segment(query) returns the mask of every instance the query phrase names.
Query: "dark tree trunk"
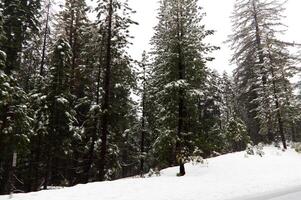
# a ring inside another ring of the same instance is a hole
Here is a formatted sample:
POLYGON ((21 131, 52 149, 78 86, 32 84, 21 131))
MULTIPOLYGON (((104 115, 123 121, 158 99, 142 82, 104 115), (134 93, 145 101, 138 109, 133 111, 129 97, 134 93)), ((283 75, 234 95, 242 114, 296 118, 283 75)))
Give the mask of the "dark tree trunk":
POLYGON ((143 176, 144 170, 144 149, 145 143, 144 145, 145 137, 145 109, 144 111, 145 107, 145 95, 143 95, 143 100, 141 101, 143 101, 142 105, 143 103, 142 110, 143 110, 142 113, 143 113, 142 116, 142 126, 141 137, 140 150, 141 154, 140 165, 140 175, 143 176))
POLYGON ((6 158, 4 159, 3 160, 3 169, 2 178, 0 180, 0 194, 8 194, 10 191, 10 186, 11 170, 12 172, 11 165, 11 159, 6 158))
MULTIPOLYGON (((277 113, 277 118, 279 131, 281 139, 283 146, 284 149, 287 149, 285 134, 284 135, 283 121, 281 113, 279 99, 277 93, 277 86, 275 80, 274 81, 275 77, 273 66, 270 67, 272 78, 273 89, 274 95, 274 102, 276 107, 277 113)), ((273 62, 272 56, 269 54, 270 61, 273 62)))
POLYGON ((269 124, 268 133, 268 142, 271 143, 274 141, 274 135, 270 126, 269 124))
POLYGON ((142 177, 144 173, 144 160, 145 142, 145 135, 146 131, 145 122, 145 110, 146 94, 146 69, 144 65, 143 67, 143 74, 144 72, 143 79, 143 87, 142 104, 142 113, 141 130, 141 137, 140 150, 141 154, 140 165, 140 176, 142 177))
POLYGON ((33 190, 36 191, 40 190, 41 183, 40 182, 40 173, 39 171, 41 159, 42 149, 41 150, 42 141, 42 137, 41 133, 38 133, 37 143, 36 156, 34 167, 34 183, 33 190))
MULTIPOLYGON (((144 146, 145 136, 145 132, 144 128, 142 128, 141 137, 140 152, 141 152, 140 165, 140 175, 143 176, 144 172, 144 146)), ((143 123, 142 121, 142 127, 144 127, 144 119, 142 119, 143 123)))
POLYGON ((90 178, 90 174, 91 168, 94 158, 94 151, 95 145, 97 138, 96 132, 93 132, 92 139, 89 149, 88 155, 88 159, 84 170, 85 182, 86 183, 88 183, 90 178))
POLYGON ((286 140, 284 132, 283 123, 280 110, 279 109, 279 102, 277 98, 275 101, 277 112, 278 123, 279 129, 280 134, 284 150, 285 149, 287 149, 286 140))
POLYGON ((34 153, 35 155, 33 148, 30 153, 29 169, 29 171, 27 175, 28 176, 27 179, 26 190, 27 192, 31 192, 33 189, 34 178, 33 174, 34 168, 33 170, 34 166, 34 153))
MULTIPOLYGON (((86 164, 86 166, 84 170, 85 182, 88 183, 91 175, 90 173, 92 164, 94 160, 95 153, 94 150, 96 141, 99 134, 100 126, 99 112, 98 110, 95 114, 95 118, 94 125, 92 132, 92 136, 91 138, 92 140, 89 149, 88 156, 88 160, 86 164)), ((96 105, 99 105, 100 103, 100 95, 101 79, 102 67, 104 67, 100 64, 103 63, 102 54, 102 48, 101 51, 99 55, 99 63, 97 74, 97 85, 95 93, 96 99, 96 105)), ((102 42, 100 47, 104 46, 104 42, 102 42)))
MULTIPOLYGON (((5 148, 0 148, 1 157, 0 158, 0 164, 3 169, 2 173, 1 171, 0 186, 0 194, 7 194, 7 185, 9 178, 9 168, 10 170, 9 164, 9 160, 11 160, 7 158, 7 155, 9 155, 9 150, 5 148)), ((8 117, 9 107, 10 106, 6 105, 3 110, 0 114, 1 119, 2 123, 0 129, 0 141, 4 146, 10 143, 9 140, 6 139, 9 139, 1 136, 4 136, 3 131, 8 125, 8 117)))
POLYGON ((180 163, 180 170, 179 174, 180 176, 184 176, 186 172, 185 173, 185 169, 184 164, 182 159, 181 158, 179 165, 180 163))
POLYGON ((109 134, 109 129, 108 131, 109 123, 110 102, 110 98, 111 88, 110 90, 111 82, 111 61, 112 57, 111 52, 111 48, 112 28, 113 8, 113 4, 112 0, 109 1, 108 16, 107 35, 106 52, 105 67, 104 82, 103 91, 104 89, 104 94, 102 107, 103 117, 102 115, 101 134, 101 142, 102 140, 101 147, 100 157, 99 174, 99 180, 103 181, 105 177, 106 153, 107 155, 107 138, 109 134))
MULTIPOLYGON (((177 162, 180 166, 179 171, 179 176, 184 176, 185 174, 184 162, 183 161, 184 159, 182 153, 183 143, 182 139, 183 141, 182 133, 184 129, 184 119, 185 115, 184 110, 184 98, 185 92, 183 88, 180 88, 178 93, 179 97, 178 102, 178 115, 177 130, 177 134, 176 151, 178 155, 177 158, 177 162)), ((181 9, 181 5, 178 5, 179 9, 177 16, 177 28, 178 36, 177 34, 178 40, 178 80, 184 80, 185 78, 185 67, 183 63, 184 61, 181 43, 182 43, 183 32, 182 29, 182 21, 181 17, 182 17, 181 9)))
POLYGON ((69 43, 71 47, 72 54, 71 61, 71 69, 70 86, 71 91, 74 95, 75 91, 75 81, 76 83, 75 76, 76 65, 77 55, 77 50, 78 52, 77 45, 77 37, 76 39, 77 33, 76 24, 74 24, 74 22, 77 23, 76 21, 77 21, 73 7, 75 6, 73 5, 71 5, 71 17, 69 26, 69 43))
POLYGON ((45 28, 43 42, 42 53, 40 69, 40 75, 43 76, 44 72, 44 68, 46 55, 47 41, 47 35, 49 30, 49 26, 48 22, 49 23, 50 7, 51 4, 49 0, 47 7, 46 20, 45 24, 45 28))
POLYGON ((49 179, 51 179, 52 163, 52 156, 50 152, 47 153, 46 167, 44 177, 43 189, 46 190, 47 190, 47 188, 49 185, 51 180, 49 179))
POLYGON ((295 123, 292 123, 291 126, 292 142, 297 142, 296 134, 295 123))

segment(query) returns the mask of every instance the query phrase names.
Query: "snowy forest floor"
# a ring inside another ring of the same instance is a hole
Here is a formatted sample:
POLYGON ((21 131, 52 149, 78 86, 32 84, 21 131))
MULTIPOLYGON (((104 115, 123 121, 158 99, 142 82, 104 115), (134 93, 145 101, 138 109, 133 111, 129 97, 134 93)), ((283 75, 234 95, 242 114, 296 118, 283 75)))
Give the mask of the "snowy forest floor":
MULTIPOLYGON (((117 200, 220 200, 284 200, 295 200, 293 196, 300 197, 301 185, 301 154, 299 154, 292 149, 290 149, 285 152, 273 147, 264 147, 265 156, 261 157, 257 155, 252 155, 245 156, 245 152, 232 153, 207 160, 207 164, 197 164, 199 165, 186 164, 186 175, 183 177, 177 177, 178 167, 168 168, 161 171, 161 176, 148 178, 130 178, 107 182, 100 182, 81 185, 63 189, 51 190, 25 194, 15 194, 12 199, 17 200, 117 200)), ((10 196, 0 196, 0 200, 6 200, 10 196)))

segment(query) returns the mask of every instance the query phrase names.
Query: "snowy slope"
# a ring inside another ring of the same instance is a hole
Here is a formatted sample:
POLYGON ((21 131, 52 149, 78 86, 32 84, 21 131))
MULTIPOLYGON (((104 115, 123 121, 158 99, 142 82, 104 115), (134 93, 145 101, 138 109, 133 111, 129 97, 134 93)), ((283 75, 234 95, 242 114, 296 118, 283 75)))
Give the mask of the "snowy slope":
MULTIPOLYGON (((62 189, 37 192, 38 193, 18 194, 13 196, 13 200, 114 200, 210 200, 247 199, 246 197, 270 193, 297 187, 301 188, 301 155, 291 149, 286 152, 282 152, 272 147, 265 147, 265 157, 253 156, 245 157, 245 152, 233 153, 210 159, 208 159, 208 165, 198 165, 186 164, 186 169, 187 175, 183 177, 176 177, 179 168, 169 168, 162 171, 160 177, 144 178, 133 178, 125 179, 109 182, 94 183, 62 189)), ((0 196, 0 200, 8 199, 8 196, 0 196)))

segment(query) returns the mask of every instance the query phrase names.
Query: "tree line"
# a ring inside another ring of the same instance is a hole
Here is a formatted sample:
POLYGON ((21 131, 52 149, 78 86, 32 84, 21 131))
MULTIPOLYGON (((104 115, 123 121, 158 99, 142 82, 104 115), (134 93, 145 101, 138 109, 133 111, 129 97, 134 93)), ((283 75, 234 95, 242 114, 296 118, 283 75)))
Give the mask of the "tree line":
POLYGON ((128 50, 131 46, 132 37, 129 28, 138 25, 131 17, 134 12, 125 0, 98 0, 95 8, 88 7, 85 0, 65 0, 63 8, 57 13, 52 12, 55 5, 51 0, 1 0, 0 13, 0 195, 14 191, 29 192, 47 188, 51 186, 67 186, 94 181, 112 180, 124 177, 146 174, 151 168, 163 168, 171 166, 180 166, 178 176, 185 175, 185 163, 190 161, 192 155, 206 158, 226 153, 244 150, 248 144, 269 143, 281 144, 286 150, 288 141, 299 142, 301 122, 300 115, 301 98, 296 89, 300 84, 293 84, 291 80, 300 72, 299 64, 299 56, 291 53, 289 48, 299 46, 279 39, 280 34, 285 34, 285 25, 281 24, 285 4, 279 0, 236 0, 232 18, 233 33, 228 41, 233 51, 232 61, 237 67, 232 74, 221 74, 207 66, 214 58, 210 57, 211 51, 218 51, 219 47, 207 43, 205 39, 209 36, 214 39, 214 31, 206 29, 203 23, 204 13, 197 0, 161 0, 157 16, 158 20, 151 40, 152 48, 149 52, 143 52, 141 61, 133 60, 128 50), (98 16, 92 21, 87 15, 91 10, 98 16))

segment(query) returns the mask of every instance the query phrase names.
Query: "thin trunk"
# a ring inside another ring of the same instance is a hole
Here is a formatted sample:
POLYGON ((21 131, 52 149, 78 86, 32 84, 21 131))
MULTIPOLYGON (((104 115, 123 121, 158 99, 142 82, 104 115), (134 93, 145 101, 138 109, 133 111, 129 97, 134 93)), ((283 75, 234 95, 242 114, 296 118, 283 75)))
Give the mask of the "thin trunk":
MULTIPOLYGON (((16 188, 15 187, 15 170, 16 166, 14 165, 13 164, 14 160, 13 162, 14 159, 10 160, 12 161, 11 163, 11 167, 9 171, 9 182, 8 180, 9 186, 9 190, 11 196, 14 192, 16 188)), ((14 157, 12 154, 12 158, 14 157)))
MULTIPOLYGON (((8 187, 8 185, 10 177, 10 166, 11 168, 10 162, 10 158, 7 158, 7 155, 10 155, 10 151, 8 147, 8 149, 5 149, 5 148, 1 150, 1 154, 4 157, 0 158, 0 163, 3 168, 2 178, 0 180, 0 194, 6 194, 9 192, 8 187)), ((8 118, 9 114, 9 107, 7 104, 5 107, 4 105, 3 111, 4 112, 0 113, 2 123, 0 129, 0 136, 2 136, 0 139, 2 139, 1 142, 4 141, 4 145, 9 145, 10 143, 10 138, 8 138, 2 137, 6 134, 3 134, 4 129, 9 125, 8 118), (3 140, 5 139, 6 141, 3 140)))
POLYGON ((97 137, 96 133, 93 133, 91 143, 89 149, 88 157, 88 161, 87 161, 84 173, 85 175, 85 183, 88 183, 90 178, 90 174, 91 168, 94 158, 94 151, 95 145, 97 138, 97 137))
POLYGON ((43 189, 46 190, 47 190, 47 188, 50 182, 51 173, 52 163, 52 158, 50 154, 52 153, 48 152, 46 164, 46 168, 45 172, 44 177, 43 189))
POLYGON ((40 176, 39 170, 41 157, 41 153, 42 149, 41 150, 42 137, 41 132, 40 134, 39 132, 37 137, 38 137, 36 153, 36 158, 35 162, 36 162, 34 166, 35 166, 34 169, 34 186, 33 190, 35 191, 39 190, 41 185, 40 185, 39 181, 40 181, 39 175, 40 176))
POLYGON ((43 76, 44 72, 45 57, 46 57, 47 36, 49 28, 49 24, 47 23, 49 23, 50 9, 50 0, 49 1, 47 7, 46 19, 45 26, 43 42, 42 55, 41 60, 40 71, 40 75, 43 76))
POLYGON ((105 177, 106 153, 107 155, 107 138, 109 134, 108 125, 109 127, 109 116, 110 102, 110 98, 111 88, 110 90, 111 82, 111 62, 112 58, 111 51, 112 26, 113 10, 113 0, 109 0, 108 17, 107 37, 106 50, 106 58, 105 62, 106 62, 105 66, 104 83, 103 89, 104 91, 104 95, 102 109, 103 114, 102 118, 101 131, 101 142, 102 140, 101 147, 100 157, 99 174, 99 178, 102 182, 103 181, 105 177))
MULTIPOLYGON (((279 98, 277 94, 277 88, 275 80, 275 76, 273 66, 271 66, 270 71, 271 69, 272 80, 273 88, 274 98, 274 102, 276 107, 277 113, 277 118, 279 131, 283 146, 284 149, 287 149, 286 140, 284 132, 283 123, 280 107, 279 98)), ((272 56, 269 54, 270 61, 273 62, 272 56)))
POLYGON ((145 65, 144 67, 144 78, 143 89, 142 106, 142 116, 141 129, 142 127, 141 133, 141 137, 140 150, 141 154, 140 165, 140 174, 142 178, 144 171, 144 157, 145 135, 145 103, 146 97, 145 92, 146 88, 145 83, 146 79, 145 74, 145 65))
MULTIPOLYGON (((45 28, 43 38, 42 54, 40 68, 40 74, 39 74, 42 78, 44 75, 44 68, 46 56, 47 44, 47 39, 49 32, 49 26, 50 12, 51 0, 49 0, 47 6, 46 17, 45 28)), ((38 142, 37 147, 36 158, 35 163, 33 167, 34 173, 34 178, 33 176, 34 181, 33 186, 33 190, 36 191, 40 189, 39 176, 39 167, 41 160, 41 150, 42 152, 41 143, 42 137, 41 133, 38 133, 37 138, 38 136, 38 142)), ((44 182, 44 189, 47 189, 46 176, 47 171, 46 173, 45 171, 44 182)))
POLYGON ((30 152, 29 168, 29 171, 27 175, 28 175, 28 183, 26 184, 27 186, 26 190, 27 192, 31 192, 33 190, 34 176, 33 178, 34 164, 34 153, 35 155, 33 148, 33 146, 30 152))
MULTIPOLYGON (((91 168, 94 158, 95 151, 94 153, 95 146, 97 139, 98 134, 99 136, 100 125, 99 112, 97 112, 95 113, 94 126, 92 132, 91 144, 90 145, 88 155, 88 160, 86 166, 86 168, 84 172, 85 176, 85 180, 86 184, 88 181, 89 183, 90 175, 91 168)), ((101 79, 102 65, 103 61, 102 56, 103 51, 102 47, 104 46, 104 42, 102 42, 101 45, 101 49, 99 55, 99 62, 97 74, 97 83, 95 95, 96 97, 96 105, 99 105, 100 103, 100 97, 101 79)))
POLYGON ((257 9, 255 1, 253 0, 253 7, 255 27, 255 32, 256 42, 259 60, 259 64, 263 64, 264 62, 264 57, 262 47, 261 36, 259 26, 257 13, 257 9))
MULTIPOLYGON (((183 163, 184 158, 181 157, 184 155, 181 155, 182 153, 182 135, 184 123, 184 92, 182 88, 180 88, 178 93, 179 97, 178 108, 178 122, 177 126, 178 128, 177 133, 176 152, 181 156, 177 158, 177 161, 180 167, 179 170, 179 176, 183 176, 185 175, 185 171, 184 162, 183 163)), ((182 46, 181 46, 183 34, 181 16, 182 16, 181 9, 182 9, 180 1, 178 1, 177 25, 178 39, 178 80, 184 80, 185 78, 185 67, 183 63, 183 57, 182 46)))
MULTIPOLYGON (((291 123, 290 121, 291 129, 291 136, 292 142, 296 142, 296 134, 295 123, 296 125, 295 120, 295 118, 291 112, 290 111, 290 115, 291 123)), ((283 71, 280 73, 282 74, 282 78, 284 82, 284 88, 287 95, 286 96, 286 101, 287 105, 290 109, 291 106, 291 103, 289 97, 288 98, 288 93, 290 92, 288 88, 289 86, 287 85, 286 78, 283 71)))
POLYGON ((71 8, 71 17, 69 26, 69 43, 71 47, 72 54, 71 63, 71 69, 70 86, 71 92, 74 93, 75 89, 75 77, 76 59, 76 50, 77 52, 76 45, 76 37, 75 39, 76 31, 77 31, 75 26, 74 28, 75 15, 74 12, 74 6, 72 3, 71 8))

